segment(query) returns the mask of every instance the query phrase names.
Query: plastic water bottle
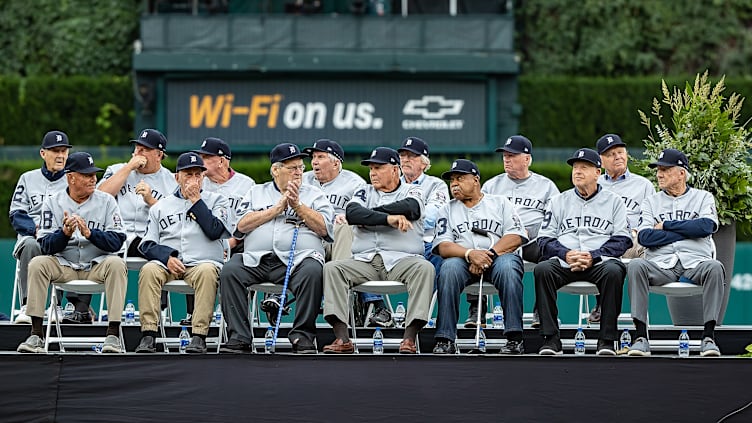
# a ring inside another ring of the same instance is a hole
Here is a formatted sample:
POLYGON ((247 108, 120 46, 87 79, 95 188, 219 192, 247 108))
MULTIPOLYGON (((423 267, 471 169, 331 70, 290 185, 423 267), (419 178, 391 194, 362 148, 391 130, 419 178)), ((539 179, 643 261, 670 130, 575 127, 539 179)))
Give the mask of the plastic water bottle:
POLYGON ((585 335, 581 327, 578 327, 578 330, 576 334, 574 339, 575 343, 575 347, 574 349, 575 355, 585 355, 585 335))
POLYGON ((481 353, 485 353, 486 351, 486 337, 483 330, 479 329, 478 349, 481 353))
POLYGON ((383 354, 384 350, 383 343, 383 334, 380 328, 378 326, 373 333, 373 354, 383 354))
POLYGON ((70 316, 74 313, 75 309, 75 307, 72 302, 67 302, 67 303, 64 309, 64 316, 70 316))
POLYGON ((264 352, 267 354, 271 354, 275 352, 274 337, 274 333, 273 328, 269 325, 265 334, 264 352))
POLYGON ((222 317, 221 304, 218 304, 215 310, 214 315, 214 321, 217 326, 219 326, 221 323, 222 317))
POLYGON ((689 351, 689 343, 690 339, 686 329, 682 329, 679 339, 678 354, 680 358, 685 358, 689 357, 690 352, 689 351))
POLYGON ((627 350, 630 346, 631 348, 631 336, 628 329, 624 329, 624 330, 620 338, 620 350, 627 350))
POLYGON ((405 319, 406 311, 403 302, 398 302, 398 304, 393 313, 393 319, 396 327, 403 327, 405 319))
POLYGON ((189 344, 190 340, 190 336, 187 330, 187 326, 182 326, 182 327, 181 331, 179 335, 180 345, 179 350, 181 354, 186 354, 186 349, 189 344))
POLYGON ((99 343, 101 344, 97 344, 93 345, 92 346, 91 348, 93 352, 101 354, 102 352, 103 344, 99 343))
POLYGON ((135 325, 135 307, 132 301, 133 300, 128 300, 128 301, 125 308, 125 325, 135 325))
POLYGON ((428 320, 426 327, 429 328, 435 328, 436 324, 436 319, 432 317, 428 320))
POLYGON ((504 329, 504 324, 503 311, 501 306, 499 302, 496 302, 493 311, 493 329, 504 329))

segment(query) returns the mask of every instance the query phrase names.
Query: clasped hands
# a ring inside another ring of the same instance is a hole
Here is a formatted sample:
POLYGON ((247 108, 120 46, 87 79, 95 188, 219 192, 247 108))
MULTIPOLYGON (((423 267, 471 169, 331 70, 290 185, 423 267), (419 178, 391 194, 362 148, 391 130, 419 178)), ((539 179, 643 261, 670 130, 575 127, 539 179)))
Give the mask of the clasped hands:
POLYGON ((66 211, 64 211, 64 217, 62 223, 62 230, 65 235, 69 238, 78 229, 84 237, 88 239, 91 234, 91 230, 88 227, 85 220, 80 216, 76 214, 70 214, 66 211))
POLYGON ((471 249, 467 256, 467 260, 469 264, 468 269, 471 274, 476 275, 480 275, 492 265, 494 257, 494 254, 490 250, 476 249, 471 249))
POLYGON ((576 272, 582 271, 586 270, 591 267, 593 263, 593 259, 590 253, 581 251, 574 250, 570 250, 566 255, 566 261, 570 266, 571 271, 576 272))

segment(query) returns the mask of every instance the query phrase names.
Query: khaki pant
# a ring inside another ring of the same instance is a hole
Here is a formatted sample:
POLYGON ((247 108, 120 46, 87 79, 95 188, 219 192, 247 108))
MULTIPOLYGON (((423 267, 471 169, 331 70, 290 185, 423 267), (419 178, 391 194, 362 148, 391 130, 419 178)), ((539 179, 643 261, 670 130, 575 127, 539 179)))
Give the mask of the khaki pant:
POLYGON ((48 288, 50 283, 59 283, 79 279, 91 280, 105 285, 105 293, 108 310, 109 321, 119 321, 123 310, 127 285, 127 270, 125 262, 122 258, 115 256, 110 256, 101 262, 93 265, 90 271, 80 270, 75 270, 68 266, 60 265, 57 259, 53 256, 44 255, 35 257, 30 261, 28 271, 28 286, 27 315, 37 317, 43 317, 45 308, 48 288))
POLYGON ((350 259, 330 262, 325 264, 323 273, 324 277, 324 317, 329 321, 329 316, 334 316, 341 321, 347 323, 350 310, 347 310, 349 288, 373 280, 393 280, 405 283, 408 291, 408 302, 405 324, 409 325, 414 320, 420 320, 425 324, 429 318, 428 314, 433 291, 435 271, 433 265, 422 257, 407 257, 400 260, 390 271, 386 271, 381 256, 377 254, 371 262, 366 262, 350 259))
POLYGON ((326 244, 327 261, 333 261, 353 258, 352 257, 353 230, 351 225, 343 224, 336 224, 335 222, 333 232, 333 243, 326 244))
MULTIPOLYGON (((195 266, 187 267, 182 279, 195 290, 195 299, 194 312, 192 316, 192 334, 207 335, 213 313, 218 284, 219 269, 212 263, 202 263, 195 266)), ((157 331, 161 308, 160 301, 163 285, 170 281, 178 279, 157 263, 149 262, 142 267, 139 274, 139 282, 138 297, 141 331, 157 331)))

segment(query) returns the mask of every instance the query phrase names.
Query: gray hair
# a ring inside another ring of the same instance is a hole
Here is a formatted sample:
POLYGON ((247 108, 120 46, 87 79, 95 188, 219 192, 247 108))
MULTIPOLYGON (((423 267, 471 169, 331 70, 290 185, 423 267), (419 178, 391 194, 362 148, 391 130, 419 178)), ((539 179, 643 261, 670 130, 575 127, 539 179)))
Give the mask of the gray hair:
POLYGON ((424 172, 428 171, 430 169, 431 165, 431 163, 430 158, 425 155, 420 155, 421 162, 426 166, 424 170, 424 172))

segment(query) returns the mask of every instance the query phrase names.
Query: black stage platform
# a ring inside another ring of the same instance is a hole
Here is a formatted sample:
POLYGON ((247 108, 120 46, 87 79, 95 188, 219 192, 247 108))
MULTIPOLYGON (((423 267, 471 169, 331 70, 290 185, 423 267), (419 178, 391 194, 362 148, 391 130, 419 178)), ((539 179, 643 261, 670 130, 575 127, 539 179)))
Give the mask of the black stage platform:
MULTIPOLYGON (((39 355, 1 354, 0 369, 4 381, 0 401, 1 422, 158 422, 162 421, 219 422, 368 422, 372 421, 439 422, 567 422, 584 421, 609 422, 715 422, 752 402, 749 386, 752 370, 748 359, 730 358, 708 359, 563 357, 437 356, 376 356, 208 355, 202 356, 62 354, 39 355)), ((725 422, 751 422, 752 406, 726 418, 725 422)))
MULTIPOLYGON (((0 391, 0 422, 138 422, 173 421, 210 422, 218 421, 298 422, 373 421, 444 422, 492 421, 557 422, 589 421, 606 422, 717 422, 752 402, 752 361, 731 355, 749 341, 750 331, 718 330, 718 340, 725 357, 679 359, 667 354, 646 358, 606 357, 565 355, 558 357, 484 355, 435 356, 428 354, 413 356, 390 354, 375 356, 365 353, 355 356, 295 356, 291 354, 259 355, 210 354, 202 356, 75 353, 38 355, 23 355, 12 352, 0 353, 0 372, 3 376, 0 391)), ((2 350, 12 350, 28 333, 28 326, 0 325, 2 350)), ((752 405, 722 421, 731 422, 752 422, 752 405)), ((129 350, 138 343, 138 327, 125 327, 129 350)), ((431 330, 424 330, 421 335, 422 351, 430 351, 433 344, 431 330)), ((526 343, 532 352, 539 344, 535 331, 526 331, 526 343)), ((331 340, 329 329, 320 329, 320 346, 331 340)), ((97 335, 104 331, 103 326, 75 329, 97 335)))

